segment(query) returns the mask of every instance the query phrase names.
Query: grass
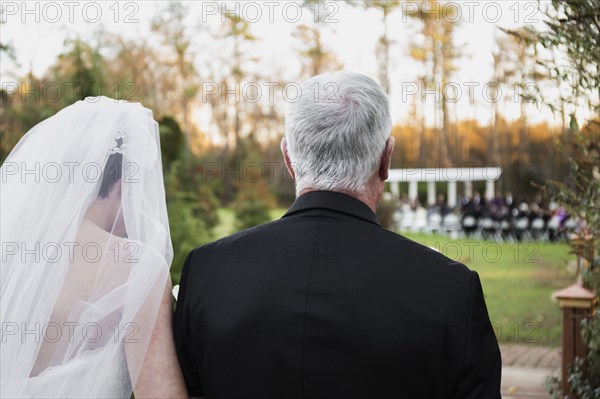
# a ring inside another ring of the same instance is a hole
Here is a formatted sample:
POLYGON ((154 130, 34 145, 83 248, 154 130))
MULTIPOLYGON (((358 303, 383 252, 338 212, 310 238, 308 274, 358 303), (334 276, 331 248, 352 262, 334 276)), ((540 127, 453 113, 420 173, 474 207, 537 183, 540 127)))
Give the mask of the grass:
MULTIPOLYGON (((437 249, 449 257, 463 263, 473 270, 477 271, 480 276, 490 317, 500 342, 527 343, 551 346, 560 346, 561 339, 562 314, 557 303, 552 297, 552 293, 573 283, 575 278, 575 272, 567 266, 574 264, 574 256, 569 253, 568 244, 540 243, 505 243, 499 244, 480 240, 454 239, 444 236, 416 234, 405 234, 409 238, 437 249)), ((220 238, 235 231, 235 216, 233 210, 224 208, 218 210, 220 223, 215 230, 215 237, 220 238)), ((285 209, 273 209, 270 214, 273 220, 279 218, 285 213, 285 209)))

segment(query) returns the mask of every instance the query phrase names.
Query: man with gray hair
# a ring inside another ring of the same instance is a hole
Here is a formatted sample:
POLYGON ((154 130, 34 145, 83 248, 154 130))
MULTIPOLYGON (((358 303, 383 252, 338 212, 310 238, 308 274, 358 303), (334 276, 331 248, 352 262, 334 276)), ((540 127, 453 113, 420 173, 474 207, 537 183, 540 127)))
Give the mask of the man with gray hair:
POLYGON ((280 220, 246 230, 191 251, 183 268, 174 323, 177 352, 190 396, 210 398, 353 398, 500 399, 501 358, 477 273, 435 251, 382 228, 374 214, 384 190, 394 144, 387 98, 376 82, 365 76, 346 71, 317 76, 303 83, 299 100, 289 105, 281 148, 285 163, 296 184, 297 200, 280 220))

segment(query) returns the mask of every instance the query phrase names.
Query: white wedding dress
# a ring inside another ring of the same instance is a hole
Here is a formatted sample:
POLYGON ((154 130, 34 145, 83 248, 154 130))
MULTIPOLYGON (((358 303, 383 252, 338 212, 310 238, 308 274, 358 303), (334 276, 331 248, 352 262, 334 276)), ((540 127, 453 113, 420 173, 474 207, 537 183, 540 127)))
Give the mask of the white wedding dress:
POLYGON ((0 213, 3 258, 0 274, 0 312, 2 327, 0 346, 0 398, 130 398, 144 360, 168 276, 172 253, 164 191, 158 129, 151 112, 138 104, 97 97, 78 102, 32 128, 17 145, 2 166, 0 213))
POLYGON ((62 365, 47 368, 38 376, 29 378, 27 382, 24 397, 29 398, 80 398, 82 392, 90 392, 88 398, 129 398, 132 390, 123 350, 117 350, 114 355, 107 355, 101 350, 91 350, 83 353, 76 358, 62 365))

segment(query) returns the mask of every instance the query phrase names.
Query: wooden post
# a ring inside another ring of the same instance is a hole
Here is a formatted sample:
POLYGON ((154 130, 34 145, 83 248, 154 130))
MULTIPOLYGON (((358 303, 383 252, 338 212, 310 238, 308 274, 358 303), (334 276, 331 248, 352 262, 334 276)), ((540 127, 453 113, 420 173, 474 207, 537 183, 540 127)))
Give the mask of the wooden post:
POLYGON ((559 301, 559 305, 563 311, 563 335, 562 358, 562 387, 563 397, 567 396, 574 399, 568 381, 569 368, 573 365, 576 357, 582 358, 586 356, 587 350, 582 338, 580 323, 582 319, 588 318, 594 315, 596 297, 594 293, 582 287, 579 282, 564 289, 554 293, 554 297, 559 301))

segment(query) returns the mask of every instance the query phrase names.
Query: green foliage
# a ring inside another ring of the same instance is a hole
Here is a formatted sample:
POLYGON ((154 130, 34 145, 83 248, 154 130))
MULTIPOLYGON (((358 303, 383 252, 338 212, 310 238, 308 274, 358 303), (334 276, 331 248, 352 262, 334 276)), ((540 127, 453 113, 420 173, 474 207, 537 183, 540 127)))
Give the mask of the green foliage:
MULTIPOLYGON (((15 49, 13 43, 10 41, 6 42, 2 41, 0 43, 0 54, 6 57, 12 61, 16 61, 15 49)), ((6 23, 6 18, 5 13, 6 11, 4 6, 0 6, 0 27, 6 23)))
MULTIPOLYGON (((586 98, 590 108, 595 111, 599 111, 600 83, 600 8, 597 0, 553 0, 546 11, 546 30, 541 32, 530 29, 531 36, 549 50, 565 52, 568 58, 568 67, 556 61, 547 62, 547 69, 559 84, 565 82, 569 83, 572 95, 565 100, 576 104, 580 97, 586 98), (595 103, 590 97, 596 97, 595 103)), ((587 267, 581 271, 585 286, 600 294, 600 283, 598 277, 600 242, 600 139, 599 119, 592 120, 584 131, 579 132, 575 118, 571 115, 571 134, 563 141, 561 151, 566 155, 571 173, 571 179, 567 182, 551 182, 547 191, 554 192, 555 198, 572 213, 585 219, 585 225, 577 240, 573 240, 572 250, 587 261, 587 267)), ((583 339, 588 348, 587 356, 583 359, 578 359, 569 372, 568 380, 573 394, 580 398, 590 399, 600 397, 600 317, 596 306, 596 315, 582 322, 582 331, 583 339)), ((559 398, 558 379, 548 381, 548 386, 554 398, 559 398)))
POLYGON ((235 211, 235 225, 238 230, 246 229, 271 221, 270 211, 275 205, 275 201, 265 180, 261 179, 253 180, 243 181, 240 186, 237 197, 232 205, 235 211))
MULTIPOLYGON (((546 23, 548 31, 537 35, 543 46, 549 48, 561 48, 565 50, 575 68, 577 80, 572 81, 575 87, 585 90, 595 90, 597 95, 600 88, 600 7, 597 0, 552 0, 552 6, 547 13, 548 19, 546 23)), ((564 79, 568 79, 569 71, 553 65, 555 74, 564 79)))
POLYGON ((2 94, 2 101, 0 105, 0 129, 2 136, 0 143, 0 162, 4 161, 17 143, 29 129, 46 118, 54 114, 57 110, 52 105, 38 100, 33 96, 21 96, 24 88, 28 88, 41 83, 33 75, 29 75, 19 88, 19 92, 14 95, 9 95, 3 90, 0 91, 2 94))
MULTIPOLYGON (((549 181, 545 189, 547 195, 551 196, 571 214, 581 217, 585 222, 576 240, 572 240, 571 245, 574 252, 588 262, 588 268, 593 271, 597 270, 600 266, 597 258, 600 245, 600 131, 597 127, 597 122, 591 121, 580 133, 576 123, 572 123, 571 134, 562 138, 559 142, 560 152, 565 158, 569 167, 570 176, 566 181, 549 181)), ((591 284, 586 286, 594 290, 595 285, 591 284)))
POLYGON ((223 182, 219 175, 210 178, 206 168, 216 165, 214 162, 206 161, 202 158, 193 157, 195 158, 186 158, 180 161, 178 167, 181 190, 192 192, 196 199, 198 208, 198 217, 202 218, 207 227, 212 230, 218 222, 217 210, 221 205, 218 195, 223 191, 223 182))
MULTIPOLYGON (((548 184, 547 191, 554 194, 554 198, 570 212, 581 217, 585 220, 585 224, 577 239, 571 241, 572 251, 587 261, 587 267, 581 270, 584 286, 594 291, 600 297, 600 265, 598 254, 600 246, 600 133, 591 123, 591 129, 578 132, 576 126, 572 127, 571 135, 565 138, 561 144, 561 151, 567 158, 571 173, 571 177, 567 183, 552 181, 548 184)), ((592 318, 582 320, 582 338, 588 349, 585 359, 578 358, 569 371, 569 384, 575 397, 583 399, 600 398, 600 318, 598 305, 596 305, 596 315, 592 318)), ((560 381, 556 379, 550 379, 547 385, 554 399, 560 399, 560 381)))
POLYGON ((170 230, 171 237, 173 245, 174 255, 171 271, 172 280, 174 285, 178 284, 185 258, 192 249, 209 241, 213 238, 202 219, 196 216, 199 212, 198 208, 193 196, 188 193, 176 193, 175 198, 168 203, 168 207, 170 230))
POLYGON ((212 231, 217 222, 216 210, 218 206, 218 201, 214 195, 214 191, 200 182, 201 174, 196 173, 199 162, 196 158, 184 157, 185 138, 179 126, 174 118, 166 116, 159 122, 163 169, 165 173, 165 185, 171 237, 173 245, 174 257, 171 269, 171 276, 174 285, 178 283, 185 258, 192 249, 212 240, 213 236, 212 231))
POLYGON ((185 139, 182 131, 179 125, 175 119, 166 115, 159 122, 160 142, 163 166, 163 170, 169 170, 173 162, 181 158, 182 156, 185 144, 185 139))
MULTIPOLYGON (((600 7, 597 0, 552 0, 551 4, 539 2, 547 7, 544 11, 546 17, 545 24, 547 29, 539 31, 532 27, 528 27, 522 32, 508 32, 515 35, 528 44, 535 44, 539 43, 545 48, 555 53, 552 59, 539 59, 539 64, 545 66, 548 77, 552 78, 560 85, 567 83, 571 89, 571 94, 561 98, 565 103, 576 104, 582 100, 591 110, 600 111, 600 55, 600 7), (566 65, 560 56, 556 58, 556 53, 566 54, 566 65)), ((555 112, 562 105, 546 101, 547 105, 555 112)))
POLYGON ((216 226, 219 221, 218 218, 217 211, 221 204, 215 193, 215 188, 208 185, 202 185, 196 189, 196 195, 198 203, 198 209, 207 227, 212 230, 216 226))
POLYGON ((392 230, 394 226, 394 222, 393 217, 395 212, 397 208, 396 202, 390 193, 385 192, 381 200, 377 209, 376 214, 377 218, 381 224, 385 229, 392 230))
POLYGON ((269 209, 265 201, 258 197, 255 197, 242 202, 235 207, 236 227, 237 229, 242 230, 263 224, 271 220, 269 209))
MULTIPOLYGON (((41 79, 30 73, 20 79, 17 91, 8 95, 7 91, 1 90, 0 117, 0 130, 2 134, 2 139, 0 143, 0 161, 4 161, 12 149, 25 133, 41 121, 53 115, 59 110, 87 96, 96 96, 102 94, 103 86, 102 61, 98 51, 91 46, 78 39, 70 39, 65 41, 65 50, 41 79), (57 85, 63 88, 58 95, 51 90, 43 90, 51 85, 57 85)), ((0 53, 4 53, 7 49, 1 49, 0 53)))
POLYGON ((173 245, 174 257, 171 269, 171 276, 174 284, 178 283, 185 258, 192 249, 212 240, 211 217, 215 215, 210 212, 206 212, 198 198, 198 193, 186 188, 182 183, 182 177, 186 166, 182 161, 178 160, 171 165, 170 171, 165 175, 165 183, 167 198, 167 205, 169 216, 170 232, 173 245))
POLYGON ((261 147, 251 134, 250 136, 239 142, 237 151, 240 158, 244 160, 241 164, 241 173, 239 182, 237 185, 237 195, 232 205, 235 211, 236 223, 236 228, 241 230, 259 225, 267 222, 271 220, 269 211, 275 207, 276 202, 267 182, 268 176, 263 175, 263 171, 259 167, 261 164, 261 147), (250 167, 255 164, 258 167, 250 167))
MULTIPOLYGON (((581 329, 583 340, 587 344, 588 352, 586 358, 576 358, 575 363, 569 368, 568 381, 572 391, 576 398, 583 399, 595 399, 600 398, 600 313, 596 310, 595 315, 591 318, 582 320, 581 325, 581 329)), ((546 382, 546 387, 551 394, 553 399, 562 399, 561 380, 556 377, 551 377, 546 382)), ((584 270, 584 278, 589 284, 591 272, 590 270, 584 270)), ((596 277, 595 287, 595 291, 600 297, 600 286, 596 277)))
POLYGON ((103 61, 98 49, 78 38, 64 40, 66 51, 59 56, 56 63, 50 69, 49 76, 51 81, 71 85, 73 90, 65 90, 65 95, 60 97, 59 107, 62 108, 90 96, 100 96, 108 92, 104 86, 103 61))
MULTIPOLYGON (((548 184, 548 191, 553 192, 556 200, 564 206, 570 212, 581 217, 585 220, 585 225, 576 240, 572 240, 571 245, 573 252, 587 261, 587 267, 581 270, 584 286, 594 291, 600 298, 600 264, 598 256, 600 245, 600 132, 590 123, 591 129, 581 132, 574 131, 572 135, 568 136, 562 146, 562 152, 566 155, 571 171, 571 180, 566 183, 553 181, 548 184)), ((582 320, 582 337, 588 349, 587 355, 584 359, 578 358, 570 370, 568 380, 572 390, 577 398, 590 399, 600 397, 600 317, 597 304, 595 317, 582 320)), ((560 399, 560 382, 556 377, 547 381, 547 386, 554 399, 560 399)))
MULTIPOLYGON (((600 314, 596 313, 594 317, 582 321, 582 333, 584 341, 587 343, 589 353, 585 362, 581 359, 577 362, 572 374, 570 384, 578 390, 577 393, 582 398, 600 398, 600 314)), ((598 289, 596 294, 600 294, 598 289)))
POLYGON ((561 396, 562 390, 561 381, 559 377, 555 376, 548 376, 545 381, 544 385, 546 389, 550 394, 552 399, 562 399, 561 396))

